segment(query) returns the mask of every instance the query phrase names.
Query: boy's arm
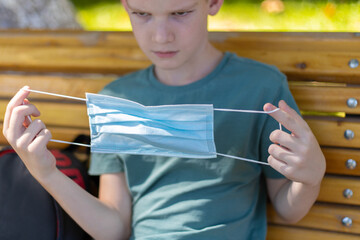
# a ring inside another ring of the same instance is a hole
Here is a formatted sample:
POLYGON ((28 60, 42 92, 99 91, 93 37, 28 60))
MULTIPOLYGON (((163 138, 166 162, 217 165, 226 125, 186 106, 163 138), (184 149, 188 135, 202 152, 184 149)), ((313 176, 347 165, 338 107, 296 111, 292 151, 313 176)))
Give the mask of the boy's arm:
POLYGON ((290 223, 295 223, 302 219, 306 215, 317 198, 320 186, 307 186, 303 184, 286 179, 271 179, 267 179, 268 194, 273 205, 277 213, 281 218, 290 223))
POLYGON ((130 236, 131 202, 127 188, 125 177, 123 173, 112 174, 101 176, 100 185, 100 191, 101 195, 99 199, 91 195, 75 183, 69 178, 57 170, 46 178, 39 181, 42 185, 54 198, 71 217, 90 235, 95 239, 126 239, 130 236))
MULTIPOLYGON (((267 179, 269 196, 277 212, 281 217, 290 222, 297 222, 304 217, 315 201, 319 192, 321 182, 325 173, 326 163, 325 158, 317 141, 311 130, 307 124, 297 112, 288 106, 284 101, 280 101, 279 104, 280 111, 269 114, 291 132, 291 134, 278 130, 273 131, 270 136, 270 140, 274 143, 269 148, 269 156, 268 161, 271 166, 286 177, 288 179, 267 179)), ((270 104, 266 104, 263 110, 268 111, 274 110, 276 107, 270 104)))
POLYGON ((34 105, 28 104, 27 97, 29 92, 24 90, 20 90, 9 103, 6 110, 3 127, 3 134, 22 160, 29 171, 34 177, 58 202, 71 217, 87 232, 95 239, 117 239, 128 238, 130 231, 131 201, 124 175, 121 173, 117 174, 105 175, 101 177, 102 197, 101 201, 91 195, 62 173, 56 167, 56 161, 53 155, 49 151, 46 146, 51 137, 50 132, 46 129, 44 124, 39 120, 31 122, 27 120, 27 116, 37 116, 41 115, 34 105), (111 189, 111 195, 105 193, 111 189), (112 195, 115 198, 109 199, 112 195))

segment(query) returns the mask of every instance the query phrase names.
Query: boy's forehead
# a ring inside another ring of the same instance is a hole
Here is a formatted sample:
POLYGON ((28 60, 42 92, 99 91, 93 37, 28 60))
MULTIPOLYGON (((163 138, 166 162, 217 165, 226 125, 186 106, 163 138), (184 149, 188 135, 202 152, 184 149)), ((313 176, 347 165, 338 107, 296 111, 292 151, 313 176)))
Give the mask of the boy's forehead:
POLYGON ((195 6, 199 4, 201 2, 205 2, 208 0, 155 0, 126 0, 129 8, 132 9, 141 10, 145 11, 148 10, 169 11, 173 11, 190 8, 195 6))

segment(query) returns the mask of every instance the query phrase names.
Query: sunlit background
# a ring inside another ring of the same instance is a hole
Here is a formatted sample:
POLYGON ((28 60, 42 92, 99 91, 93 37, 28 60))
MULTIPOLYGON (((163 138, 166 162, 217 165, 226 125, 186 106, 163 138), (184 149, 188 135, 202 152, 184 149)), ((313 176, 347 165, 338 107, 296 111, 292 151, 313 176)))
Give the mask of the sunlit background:
MULTIPOLYGON (((225 0, 224 6, 216 17, 210 17, 209 28, 212 31, 319 31, 342 32, 360 32, 360 0, 297 0, 225 0)), ((119 0, 72 0, 77 10, 77 18, 84 28, 88 30, 115 31, 126 31, 131 29, 128 17, 119 0)))

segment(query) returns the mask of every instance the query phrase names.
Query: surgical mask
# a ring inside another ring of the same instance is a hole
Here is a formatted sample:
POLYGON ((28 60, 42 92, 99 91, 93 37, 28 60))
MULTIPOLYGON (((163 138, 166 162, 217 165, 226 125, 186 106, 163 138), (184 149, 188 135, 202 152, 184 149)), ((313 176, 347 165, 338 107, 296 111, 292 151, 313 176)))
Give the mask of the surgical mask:
POLYGON ((152 106, 144 106, 138 103, 125 99, 98 94, 86 93, 86 99, 73 97, 33 90, 28 90, 33 92, 58 96, 84 101, 87 103, 87 112, 89 117, 91 140, 91 145, 87 145, 56 140, 50 140, 52 141, 91 147, 91 152, 104 153, 115 153, 145 155, 151 155, 186 158, 216 158, 218 155, 245 161, 268 165, 267 163, 235 156, 217 153, 214 140, 214 111, 226 111, 256 113, 263 113, 267 114, 279 110, 276 109, 270 112, 246 110, 220 109, 213 108, 212 104, 187 104, 152 106))

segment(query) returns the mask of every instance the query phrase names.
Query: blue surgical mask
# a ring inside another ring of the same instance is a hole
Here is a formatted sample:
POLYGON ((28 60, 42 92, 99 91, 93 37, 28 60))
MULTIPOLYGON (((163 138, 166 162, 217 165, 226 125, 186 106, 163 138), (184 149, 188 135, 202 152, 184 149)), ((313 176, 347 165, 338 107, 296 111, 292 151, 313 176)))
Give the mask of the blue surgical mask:
POLYGON ((212 158, 216 157, 216 153, 213 130, 213 109, 212 105, 170 105, 146 107, 138 103, 124 99, 96 94, 87 93, 87 107, 90 124, 91 140, 91 151, 103 153, 118 153, 165 156, 191 158, 212 158))
MULTIPOLYGON (((270 112, 246 110, 218 109, 214 109, 212 104, 188 104, 153 106, 144 106, 138 103, 125 99, 103 95, 87 93, 86 99, 78 98, 32 90, 29 91, 86 101, 90 125, 91 141, 91 145, 84 145, 92 148, 90 152, 105 153, 116 153, 146 155, 153 155, 186 158, 214 158, 218 155, 245 161, 268 165, 267 163, 235 156, 217 153, 214 140, 214 111, 225 111, 255 113, 270 113, 270 112)), ((50 140, 55 142, 74 143, 55 140, 50 140)))

